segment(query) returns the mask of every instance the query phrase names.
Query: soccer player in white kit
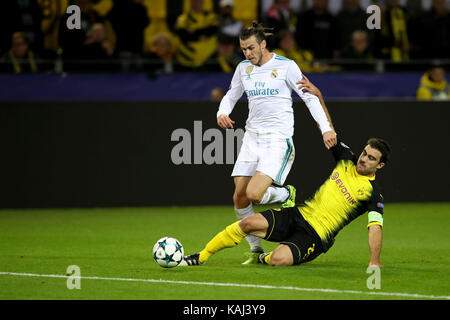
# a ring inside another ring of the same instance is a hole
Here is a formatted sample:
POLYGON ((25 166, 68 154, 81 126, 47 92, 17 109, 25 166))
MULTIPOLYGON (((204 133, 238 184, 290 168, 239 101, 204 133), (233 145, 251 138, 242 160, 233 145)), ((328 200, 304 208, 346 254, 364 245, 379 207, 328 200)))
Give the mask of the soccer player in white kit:
MULTIPOLYGON (((291 186, 282 187, 294 161, 295 155, 295 150, 292 138, 294 131, 294 120, 291 94, 293 89, 302 98, 320 129, 325 146, 329 149, 336 144, 337 140, 330 117, 326 108, 315 95, 305 92, 299 91, 297 82, 303 78, 299 67, 294 61, 270 52, 266 47, 266 34, 263 26, 254 22, 253 26, 242 30, 239 37, 241 48, 247 60, 242 61, 237 67, 233 76, 229 90, 221 101, 217 115, 217 121, 219 126, 224 129, 233 128, 234 121, 229 117, 236 103, 245 91, 249 101, 249 113, 245 128, 245 132, 242 145, 232 173, 234 179, 235 189, 233 199, 236 215, 239 220, 254 214, 253 203, 262 204, 281 202, 283 207, 290 207, 295 205, 295 188, 291 186)), ((250 245, 252 253, 244 264, 252 263, 263 250, 261 245, 260 238, 250 235, 246 238, 250 245)))

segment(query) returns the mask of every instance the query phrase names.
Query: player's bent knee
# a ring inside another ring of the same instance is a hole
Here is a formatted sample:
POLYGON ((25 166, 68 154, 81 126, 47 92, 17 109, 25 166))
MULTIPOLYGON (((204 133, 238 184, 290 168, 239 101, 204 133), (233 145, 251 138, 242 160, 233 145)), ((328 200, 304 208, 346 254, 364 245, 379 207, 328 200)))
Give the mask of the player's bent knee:
POLYGON ((244 233, 248 234, 253 231, 254 231, 254 225, 252 221, 252 217, 251 216, 243 219, 239 222, 239 226, 244 233))
POLYGON ((260 238, 265 238, 265 237, 267 233, 268 223, 266 219, 259 213, 256 213, 243 219, 239 222, 239 226, 244 233, 253 235, 260 238))
POLYGON ((241 192, 235 191, 233 195, 233 201, 234 203, 237 208, 243 208, 248 206, 250 202, 250 200, 246 197, 246 193, 245 191, 241 192))
POLYGON ((257 213, 242 219, 239 223, 239 225, 243 232, 247 234, 253 233, 254 234, 260 237, 264 235, 267 228, 267 221, 261 214, 257 213), (254 233, 256 232, 257 234, 254 233))
POLYGON ((270 265, 275 266, 288 266, 293 265, 293 257, 289 247, 288 246, 284 246, 280 248, 275 249, 270 258, 270 265))
POLYGON ((237 203, 242 202, 246 200, 247 200, 247 198, 245 192, 243 193, 239 193, 236 191, 233 195, 233 199, 234 203, 237 203))
POLYGON ((253 202, 257 203, 261 202, 263 195, 262 193, 262 195, 256 192, 251 190, 247 190, 246 195, 247 199, 248 199, 253 202))

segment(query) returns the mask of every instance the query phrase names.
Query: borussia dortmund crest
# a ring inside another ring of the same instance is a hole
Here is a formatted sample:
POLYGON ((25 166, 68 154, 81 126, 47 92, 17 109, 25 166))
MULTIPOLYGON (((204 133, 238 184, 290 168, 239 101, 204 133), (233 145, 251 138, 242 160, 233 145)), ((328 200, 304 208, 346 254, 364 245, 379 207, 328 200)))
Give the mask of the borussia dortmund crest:
POLYGON ((278 77, 278 73, 276 69, 273 69, 271 73, 271 78, 274 79, 278 77))

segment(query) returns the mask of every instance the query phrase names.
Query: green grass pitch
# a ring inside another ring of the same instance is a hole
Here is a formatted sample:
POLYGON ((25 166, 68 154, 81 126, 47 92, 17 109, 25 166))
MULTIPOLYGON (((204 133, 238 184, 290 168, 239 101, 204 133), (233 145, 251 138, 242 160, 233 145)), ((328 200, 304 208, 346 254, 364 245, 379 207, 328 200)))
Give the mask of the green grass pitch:
MULTIPOLYGON (((329 251, 310 263, 292 267, 273 267, 261 265, 241 266, 249 245, 245 241, 235 248, 226 249, 216 254, 203 266, 166 269, 159 267, 152 259, 152 245, 162 236, 172 236, 181 241, 187 254, 197 252, 218 232, 236 220, 232 207, 177 207, 20 210, 0 210, 0 299, 129 299, 176 300, 180 299, 197 300, 253 299, 257 300, 326 299, 450 299, 450 203, 434 203, 412 204, 386 204, 384 221, 381 278, 381 289, 367 289, 366 279, 371 275, 366 273, 369 256, 365 215, 357 219, 339 233, 334 246, 329 251), (81 273, 80 289, 68 290, 65 275, 69 265, 78 265, 81 273)), ((276 244, 262 241, 266 251, 273 249, 276 244)))

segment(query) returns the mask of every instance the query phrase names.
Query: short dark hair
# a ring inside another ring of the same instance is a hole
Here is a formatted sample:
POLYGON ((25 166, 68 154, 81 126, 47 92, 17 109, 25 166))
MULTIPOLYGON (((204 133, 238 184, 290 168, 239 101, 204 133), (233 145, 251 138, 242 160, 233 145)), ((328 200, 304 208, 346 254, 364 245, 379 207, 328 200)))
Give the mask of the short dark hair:
POLYGON ((272 35, 272 33, 265 32, 268 30, 272 30, 272 28, 265 28, 262 24, 257 22, 258 21, 253 21, 251 27, 249 27, 242 29, 239 35, 239 39, 244 40, 246 40, 252 36, 255 36, 258 43, 259 44, 264 40, 266 40, 266 37, 272 35))
POLYGON ((386 163, 390 160, 391 148, 389 144, 386 140, 379 138, 371 138, 367 141, 367 145, 381 152, 382 156, 381 157, 380 162, 386 163))

